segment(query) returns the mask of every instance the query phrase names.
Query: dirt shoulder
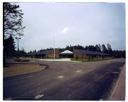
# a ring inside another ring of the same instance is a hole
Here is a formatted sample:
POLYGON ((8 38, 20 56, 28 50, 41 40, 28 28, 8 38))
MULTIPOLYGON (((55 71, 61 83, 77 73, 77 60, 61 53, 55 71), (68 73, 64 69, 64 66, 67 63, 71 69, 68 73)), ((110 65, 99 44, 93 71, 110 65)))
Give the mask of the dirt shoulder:
POLYGON ((40 71, 44 70, 46 67, 47 66, 41 66, 38 64, 33 64, 29 63, 25 64, 20 63, 22 64, 18 63, 20 64, 12 64, 8 67, 7 68, 3 68, 3 77, 5 78, 19 75, 27 74, 40 71))

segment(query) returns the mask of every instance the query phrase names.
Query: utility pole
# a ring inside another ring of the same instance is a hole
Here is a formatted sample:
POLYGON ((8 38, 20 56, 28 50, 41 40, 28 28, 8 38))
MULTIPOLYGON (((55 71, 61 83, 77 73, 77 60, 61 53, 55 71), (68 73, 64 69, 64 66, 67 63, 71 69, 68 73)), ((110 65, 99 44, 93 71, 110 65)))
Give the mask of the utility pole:
POLYGON ((54 60, 55 58, 55 47, 54 49, 54 60))
POLYGON ((17 39, 17 49, 18 55, 17 53, 19 59, 19 40, 22 38, 18 37, 14 37, 17 39))
POLYGON ((55 47, 55 33, 53 39, 54 37, 54 52, 53 50, 54 56, 54 60, 56 56, 55 47))

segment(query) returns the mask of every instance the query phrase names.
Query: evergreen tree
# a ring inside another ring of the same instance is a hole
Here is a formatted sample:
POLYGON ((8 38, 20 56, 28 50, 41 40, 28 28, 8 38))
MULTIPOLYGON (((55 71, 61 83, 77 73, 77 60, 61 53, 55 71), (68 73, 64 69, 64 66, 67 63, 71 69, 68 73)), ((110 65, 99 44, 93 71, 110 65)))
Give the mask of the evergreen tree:
POLYGON ((4 36, 4 37, 3 41, 4 45, 3 44, 5 53, 6 56, 4 57, 9 56, 15 55, 14 54, 15 47, 14 40, 14 36, 21 36, 24 34, 21 34, 22 30, 25 28, 22 24, 22 17, 23 19, 22 14, 23 16, 22 10, 20 10, 19 5, 17 5, 14 3, 5 2, 4 4, 3 2, 3 21, 4 27, 3 26, 4 34, 3 32, 4 36))
POLYGON ((3 52, 4 50, 3 54, 4 52, 3 62, 4 66, 7 66, 6 61, 6 57, 13 57, 15 53, 15 49, 14 38, 12 37, 16 36, 20 36, 24 35, 22 33, 24 28, 25 28, 22 24, 22 20, 23 16, 22 18, 23 14, 22 11, 19 7, 19 5, 17 5, 14 3, 5 2, 4 4, 3 2, 3 37, 4 35, 3 40, 3 52))
POLYGON ((21 32, 25 27, 22 25, 22 17, 23 19, 22 14, 23 16, 22 10, 19 9, 19 5, 13 4, 15 3, 11 3, 5 2, 7 3, 3 3, 3 20, 4 28, 3 26, 4 34, 4 38, 5 40, 8 36, 9 38, 9 35, 18 35, 18 36, 22 35, 21 32))
POLYGON ((98 45, 95 46, 96 50, 96 51, 101 52, 100 46, 98 45))
POLYGON ((15 45, 14 40, 11 34, 10 37, 4 40, 4 56, 7 57, 13 57, 15 54, 15 45))
POLYGON ((102 52, 107 53, 108 52, 106 47, 103 43, 102 45, 102 52))
POLYGON ((110 44, 107 44, 107 49, 109 54, 112 54, 112 49, 110 44))

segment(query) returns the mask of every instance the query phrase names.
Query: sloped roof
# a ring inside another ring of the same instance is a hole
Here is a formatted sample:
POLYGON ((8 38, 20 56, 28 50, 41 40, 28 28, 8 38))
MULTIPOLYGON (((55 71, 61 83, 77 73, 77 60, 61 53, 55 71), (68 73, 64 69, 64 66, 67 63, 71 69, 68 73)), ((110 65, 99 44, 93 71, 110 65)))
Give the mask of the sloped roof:
POLYGON ((74 53, 68 50, 66 50, 60 53, 61 54, 72 54, 74 53))
POLYGON ((75 55, 76 54, 80 54, 93 55, 101 55, 105 56, 109 54, 107 54, 102 52, 93 51, 81 50, 74 50, 75 55))
POLYGON ((42 55, 46 54, 45 51, 41 51, 43 52, 34 52, 27 54, 30 55, 42 55))

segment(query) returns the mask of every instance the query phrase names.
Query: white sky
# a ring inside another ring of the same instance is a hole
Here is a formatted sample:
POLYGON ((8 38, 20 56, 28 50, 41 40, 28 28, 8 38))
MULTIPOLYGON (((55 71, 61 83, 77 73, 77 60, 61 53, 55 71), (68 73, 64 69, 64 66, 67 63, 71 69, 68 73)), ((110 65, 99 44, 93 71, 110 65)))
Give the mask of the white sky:
POLYGON ((23 18, 23 23, 26 27, 24 30, 24 35, 20 41, 20 45, 21 49, 23 47, 26 51, 43 49, 46 48, 54 47, 54 45, 57 47, 64 47, 67 45, 79 45, 77 44, 84 46, 88 45, 105 44, 110 43, 113 49, 125 49, 125 5, 122 3, 17 3, 21 6, 20 7, 24 13, 23 18))

